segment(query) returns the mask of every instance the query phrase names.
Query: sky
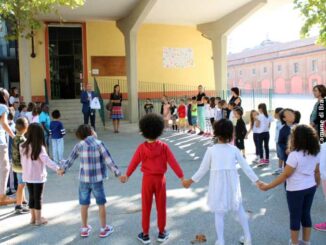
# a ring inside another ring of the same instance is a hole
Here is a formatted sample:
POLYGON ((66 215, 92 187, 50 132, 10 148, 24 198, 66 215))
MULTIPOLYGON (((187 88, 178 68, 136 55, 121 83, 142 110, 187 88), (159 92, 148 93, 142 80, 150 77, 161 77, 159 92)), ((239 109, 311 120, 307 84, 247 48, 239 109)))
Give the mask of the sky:
POLYGON ((259 45, 264 40, 268 38, 273 41, 286 42, 296 40, 300 38, 300 31, 303 21, 298 10, 294 10, 292 2, 281 6, 275 6, 270 9, 263 8, 254 14, 230 33, 228 40, 228 53, 237 53, 247 48, 251 48, 259 45))

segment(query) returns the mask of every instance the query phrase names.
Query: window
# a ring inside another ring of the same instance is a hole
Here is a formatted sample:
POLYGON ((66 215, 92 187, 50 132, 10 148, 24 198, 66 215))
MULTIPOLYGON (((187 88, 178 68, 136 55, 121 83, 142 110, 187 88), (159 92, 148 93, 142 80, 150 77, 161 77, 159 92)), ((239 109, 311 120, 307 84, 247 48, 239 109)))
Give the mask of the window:
POLYGON ((264 67, 263 70, 264 73, 267 73, 267 67, 264 67))
POLYGON ((252 69, 252 74, 255 75, 256 73, 256 69, 254 69, 256 68, 252 69))
POLYGON ((277 69, 279 72, 282 71, 282 66, 280 65, 278 65, 277 69))
POLYGON ((294 63, 294 73, 298 73, 299 71, 299 64, 298 63, 294 63))
POLYGON ((312 60, 312 72, 316 72, 317 70, 317 60, 312 60))

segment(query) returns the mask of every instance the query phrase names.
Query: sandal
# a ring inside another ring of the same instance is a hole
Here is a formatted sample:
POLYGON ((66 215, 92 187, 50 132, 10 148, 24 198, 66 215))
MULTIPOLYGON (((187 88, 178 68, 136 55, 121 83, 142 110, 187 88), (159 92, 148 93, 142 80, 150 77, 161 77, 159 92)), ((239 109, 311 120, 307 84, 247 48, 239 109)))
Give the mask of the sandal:
POLYGON ((11 198, 7 196, 4 197, 6 198, 1 199, 0 202, 0 206, 5 206, 10 204, 14 204, 16 203, 16 199, 15 198, 11 198))
POLYGON ((49 222, 44 218, 42 216, 40 221, 35 221, 35 225, 34 223, 35 226, 39 226, 47 224, 49 222))

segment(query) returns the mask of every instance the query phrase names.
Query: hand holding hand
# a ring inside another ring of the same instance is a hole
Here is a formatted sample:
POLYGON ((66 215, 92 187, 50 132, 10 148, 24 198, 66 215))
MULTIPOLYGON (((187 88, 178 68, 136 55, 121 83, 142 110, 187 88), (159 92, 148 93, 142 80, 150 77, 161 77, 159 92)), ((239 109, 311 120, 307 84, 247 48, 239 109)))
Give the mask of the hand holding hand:
POLYGON ((182 180, 182 184, 184 188, 188 188, 192 185, 193 181, 191 179, 185 180, 186 179, 182 180))
POLYGON ((128 181, 128 177, 125 175, 123 175, 119 177, 121 183, 126 183, 128 181))
POLYGON ((56 171, 57 175, 62 176, 64 176, 65 170, 60 168, 61 169, 59 169, 56 171))
POLYGON ((265 183, 261 181, 257 181, 256 183, 257 189, 258 187, 261 191, 265 191, 269 190, 268 184, 265 183))

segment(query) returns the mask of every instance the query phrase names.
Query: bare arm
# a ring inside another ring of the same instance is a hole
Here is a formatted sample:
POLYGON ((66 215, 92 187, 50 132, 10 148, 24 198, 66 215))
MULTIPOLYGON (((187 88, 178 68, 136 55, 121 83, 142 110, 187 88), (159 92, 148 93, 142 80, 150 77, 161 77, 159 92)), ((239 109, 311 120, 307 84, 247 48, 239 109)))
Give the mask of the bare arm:
POLYGON ((315 170, 315 179, 317 186, 319 186, 321 181, 320 171, 319 166, 319 164, 317 164, 315 170))
POLYGON ((280 175, 269 184, 267 184, 265 190, 268 190, 274 188, 279 185, 285 182, 287 178, 288 178, 292 175, 295 170, 295 168, 293 168, 288 165, 286 165, 286 166, 283 173, 280 175))
POLYGON ((13 137, 15 136, 13 132, 8 124, 7 115, 7 113, 3 113, 1 117, 0 118, 0 122, 3 129, 8 133, 11 138, 15 138, 13 137))

